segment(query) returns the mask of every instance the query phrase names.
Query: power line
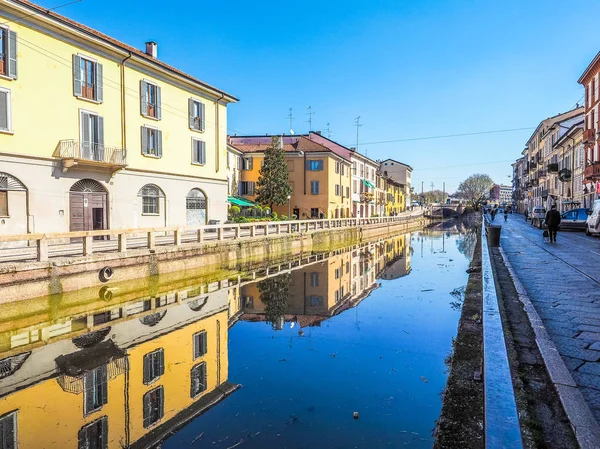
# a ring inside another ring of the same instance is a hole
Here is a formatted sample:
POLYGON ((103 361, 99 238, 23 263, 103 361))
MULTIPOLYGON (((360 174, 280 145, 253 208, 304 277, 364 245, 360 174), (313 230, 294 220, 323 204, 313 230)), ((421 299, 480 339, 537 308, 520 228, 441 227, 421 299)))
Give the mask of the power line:
POLYGON ((512 160, 493 161, 476 163, 456 165, 451 166, 435 167, 420 168, 416 167, 414 169, 415 171, 420 170, 418 171, 433 170, 439 169, 456 168, 483 165, 490 165, 510 162, 514 162, 514 160, 510 159, 512 160))
MULTIPOLYGON (((82 2, 84 0, 75 0, 70 2, 46 9, 44 12, 48 13, 47 12, 55 10, 74 4, 82 2)), ((24 15, 20 15, 16 14, 21 18, 25 18, 43 14, 40 12, 36 12, 30 14, 24 15)), ((0 25, 6 25, 10 23, 10 21, 6 21, 8 22, 0 23, 0 25)))

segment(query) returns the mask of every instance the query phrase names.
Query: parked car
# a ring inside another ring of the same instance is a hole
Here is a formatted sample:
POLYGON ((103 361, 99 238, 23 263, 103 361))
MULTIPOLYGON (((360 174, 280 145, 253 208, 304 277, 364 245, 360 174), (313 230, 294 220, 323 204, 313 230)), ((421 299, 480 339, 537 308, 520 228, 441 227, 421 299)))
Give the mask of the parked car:
POLYGON ((591 210, 591 212, 587 219, 586 234, 591 235, 600 234, 600 199, 594 200, 591 210))
POLYGON ((585 231, 587 227, 587 222, 589 210, 585 208, 579 208, 566 212, 561 215, 561 223, 559 227, 560 230, 570 230, 585 231))
POLYGON ((529 219, 531 219, 531 223, 532 225, 541 229, 543 225, 545 219, 546 213, 546 209, 540 206, 535 206, 529 213, 529 219))

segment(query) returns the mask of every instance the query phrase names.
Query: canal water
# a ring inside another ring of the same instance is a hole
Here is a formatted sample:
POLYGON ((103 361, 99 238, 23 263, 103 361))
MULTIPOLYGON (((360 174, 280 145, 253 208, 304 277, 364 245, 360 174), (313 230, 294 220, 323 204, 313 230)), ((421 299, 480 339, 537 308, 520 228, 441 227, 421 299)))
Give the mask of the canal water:
POLYGON ((257 448, 430 448, 448 373, 448 362, 456 332, 475 234, 464 228, 438 231, 425 230, 287 262, 267 272, 244 273, 207 284, 190 282, 174 291, 141 294, 136 297, 80 299, 67 306, 52 298, 13 303, 0 320, 0 447, 8 449, 73 448, 257 448))

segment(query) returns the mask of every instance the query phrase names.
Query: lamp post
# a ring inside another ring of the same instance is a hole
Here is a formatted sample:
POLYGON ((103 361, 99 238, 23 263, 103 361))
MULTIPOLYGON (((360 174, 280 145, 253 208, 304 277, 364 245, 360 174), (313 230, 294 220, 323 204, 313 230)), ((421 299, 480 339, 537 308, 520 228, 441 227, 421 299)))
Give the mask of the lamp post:
POLYGON ((290 204, 291 196, 289 195, 287 196, 288 204, 288 219, 291 220, 291 202, 290 204))

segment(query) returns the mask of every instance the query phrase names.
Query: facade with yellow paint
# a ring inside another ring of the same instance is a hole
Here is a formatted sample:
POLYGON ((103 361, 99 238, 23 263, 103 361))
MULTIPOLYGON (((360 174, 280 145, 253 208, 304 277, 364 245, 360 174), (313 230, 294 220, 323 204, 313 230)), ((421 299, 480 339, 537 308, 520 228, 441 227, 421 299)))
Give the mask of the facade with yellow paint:
MULTIPOLYGON (((0 383, 0 420, 4 429, 14 426, 14 440, 5 443, 21 449, 63 449, 69 447, 100 447, 119 449, 123 447, 149 447, 158 443, 175 427, 182 425, 235 390, 237 386, 228 384, 228 294, 225 289, 213 294, 185 298, 185 294, 178 294, 180 300, 164 306, 156 303, 146 304, 146 300, 114 306, 104 312, 87 316, 87 334, 74 329, 58 331, 55 325, 37 327, 38 335, 45 335, 45 345, 14 339, 18 334, 7 330, 0 334, 0 339, 5 343, 8 336, 14 347, 2 353, 4 370, 0 383)), ((63 329, 73 319, 62 322, 63 329)), ((22 326, 17 319, 14 326, 22 326)))
MULTIPOLYGON (((322 218, 344 218, 350 216, 350 185, 351 181, 350 162, 327 148, 303 136, 283 136, 278 138, 278 144, 285 152, 285 157, 288 167, 289 182, 292 189, 289 204, 274 206, 274 210, 279 216, 293 214, 299 219, 322 218)), ((229 146, 243 153, 238 195, 255 202, 257 185, 265 151, 271 144, 271 136, 260 137, 254 136, 245 137, 229 136, 229 146)))
POLYGON ((212 219, 224 220, 226 216, 228 179, 226 138, 227 104, 238 100, 232 96, 168 65, 158 59, 156 43, 148 42, 143 52, 61 16, 23 0, 0 0, 0 29, 4 42, 0 59, 11 62, 0 68, 0 193, 0 234, 81 230, 197 225, 212 219))

